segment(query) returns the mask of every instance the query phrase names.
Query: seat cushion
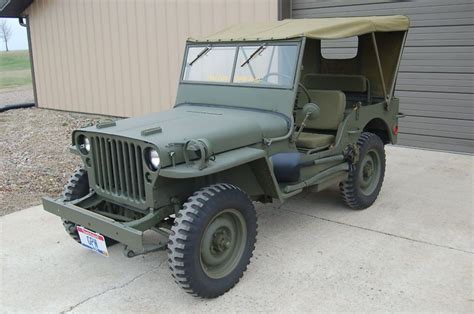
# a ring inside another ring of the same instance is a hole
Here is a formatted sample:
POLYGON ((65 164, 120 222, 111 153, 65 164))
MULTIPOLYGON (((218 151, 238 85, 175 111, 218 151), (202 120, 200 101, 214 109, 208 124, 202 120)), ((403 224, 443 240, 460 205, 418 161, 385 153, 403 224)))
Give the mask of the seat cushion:
POLYGON ((309 149, 322 148, 330 145, 335 142, 333 141, 335 140, 335 136, 330 134, 322 134, 314 133, 302 132, 298 138, 296 143, 297 147, 307 148, 309 149))
MULTIPOLYGON (((318 105, 320 109, 320 114, 318 118, 313 120, 306 120, 306 129, 332 130, 335 131, 343 119, 346 106, 346 98, 344 93, 340 91, 312 90, 308 90, 312 101, 318 105)), ((299 127, 304 118, 302 110, 298 110, 296 114, 296 123, 299 127)), ((306 97, 300 97, 301 99, 306 100, 306 97)), ((298 104, 301 108, 304 104, 298 104)))

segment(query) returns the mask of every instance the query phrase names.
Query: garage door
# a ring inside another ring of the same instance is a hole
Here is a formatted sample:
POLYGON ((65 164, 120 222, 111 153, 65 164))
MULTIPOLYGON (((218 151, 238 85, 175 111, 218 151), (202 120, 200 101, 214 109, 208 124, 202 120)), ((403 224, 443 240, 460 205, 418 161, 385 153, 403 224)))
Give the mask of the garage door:
MULTIPOLYGON (((452 151, 474 153, 474 9, 474 0, 451 0, 375 1, 348 0, 344 1, 328 0, 324 1, 292 0, 292 18, 404 14, 410 17, 412 27, 409 32, 398 79, 396 95, 401 99, 401 111, 406 114, 406 118, 400 120, 399 144, 404 145, 452 151)), ((342 45, 331 47, 334 52, 343 55, 346 48, 342 45)))

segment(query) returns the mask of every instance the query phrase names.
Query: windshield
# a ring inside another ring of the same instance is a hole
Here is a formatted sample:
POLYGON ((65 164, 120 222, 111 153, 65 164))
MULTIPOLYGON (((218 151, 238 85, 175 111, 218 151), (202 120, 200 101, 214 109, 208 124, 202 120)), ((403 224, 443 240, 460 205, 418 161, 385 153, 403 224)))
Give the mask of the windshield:
POLYGON ((183 80, 190 81, 223 82, 229 83, 232 72, 235 55, 236 47, 222 46, 224 47, 190 47, 188 50, 186 65, 183 80))
POLYGON ((217 82, 235 84, 246 84, 263 85, 281 87, 292 87, 294 80, 295 73, 298 56, 298 48, 297 44, 264 44, 262 45, 223 46, 189 46, 187 53, 186 62, 183 75, 183 81, 205 82, 217 82))

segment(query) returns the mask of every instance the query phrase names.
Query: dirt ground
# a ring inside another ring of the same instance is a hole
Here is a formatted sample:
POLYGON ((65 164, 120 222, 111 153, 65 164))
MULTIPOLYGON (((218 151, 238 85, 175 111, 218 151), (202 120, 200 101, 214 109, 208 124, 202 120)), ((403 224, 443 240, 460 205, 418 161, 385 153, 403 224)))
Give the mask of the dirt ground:
POLYGON ((79 157, 69 153, 68 149, 71 142, 71 134, 74 129, 93 124, 104 117, 34 108, 12 110, 0 114, 0 216, 39 204, 41 196, 47 195, 52 196, 58 196, 62 191, 63 186, 76 167, 82 165, 79 157))

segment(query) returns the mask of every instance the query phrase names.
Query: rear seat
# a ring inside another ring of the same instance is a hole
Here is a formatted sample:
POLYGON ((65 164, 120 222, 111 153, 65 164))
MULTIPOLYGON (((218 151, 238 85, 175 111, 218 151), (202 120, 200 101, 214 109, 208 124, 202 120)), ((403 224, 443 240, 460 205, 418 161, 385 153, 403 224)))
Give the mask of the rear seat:
POLYGON ((315 73, 311 74, 307 74, 302 81, 306 88, 320 90, 338 90, 343 91, 346 95, 347 105, 351 107, 353 102, 361 100, 370 103, 371 101, 370 88, 370 84, 368 80, 365 76, 359 75, 331 74, 318 74, 315 73))

